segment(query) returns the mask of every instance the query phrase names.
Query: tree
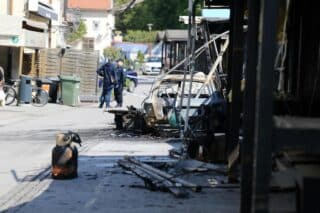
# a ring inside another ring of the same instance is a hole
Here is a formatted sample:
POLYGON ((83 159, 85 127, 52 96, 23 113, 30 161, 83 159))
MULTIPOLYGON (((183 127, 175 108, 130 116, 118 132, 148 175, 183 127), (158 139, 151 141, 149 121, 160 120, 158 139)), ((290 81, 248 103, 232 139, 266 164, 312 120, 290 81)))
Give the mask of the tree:
POLYGON ((85 23, 81 20, 79 24, 79 26, 76 30, 71 33, 70 34, 67 39, 68 42, 72 42, 82 38, 87 32, 87 29, 85 23))
POLYGON ((121 49, 119 48, 114 47, 110 46, 112 47, 108 47, 104 49, 104 56, 109 60, 114 61, 120 58, 122 58, 122 56, 121 49))
POLYGON ((133 30, 128 30, 125 36, 124 37, 124 41, 139 43, 153 43, 155 41, 157 32, 155 31, 151 31, 133 30))
POLYGON ((141 64, 144 62, 144 54, 140 51, 138 51, 137 56, 137 62, 141 64))
POLYGON ((114 3, 115 5, 113 6, 117 7, 128 3, 133 0, 115 0, 114 3))
POLYGON ((188 1, 184 0, 147 0, 137 5, 132 9, 129 10, 124 13, 117 15, 116 20, 116 28, 124 32, 129 29, 132 30, 147 30, 147 23, 153 23, 153 30, 159 30, 179 28, 185 28, 186 26, 179 22, 179 16, 183 15, 187 15, 188 1))

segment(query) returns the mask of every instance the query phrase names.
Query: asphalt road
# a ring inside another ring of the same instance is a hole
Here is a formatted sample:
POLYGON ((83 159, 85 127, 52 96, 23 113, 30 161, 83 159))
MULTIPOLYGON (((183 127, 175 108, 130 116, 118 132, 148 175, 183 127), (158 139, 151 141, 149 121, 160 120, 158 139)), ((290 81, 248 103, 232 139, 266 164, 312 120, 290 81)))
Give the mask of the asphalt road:
MULTIPOLYGON (((113 128, 113 115, 105 112, 97 107, 99 103, 84 103, 79 107, 72 107, 55 104, 49 104, 44 107, 34 107, 30 105, 21 105, 20 107, 12 106, 7 106, 0 109, 0 190, 0 196, 6 193, 24 179, 38 173, 49 165, 50 161, 52 147, 55 145, 55 136, 57 132, 72 130, 79 132, 84 139, 86 143, 94 144, 98 139, 103 140, 104 132, 113 128)), ((141 83, 136 89, 134 93, 126 93, 124 96, 125 105, 133 105, 139 107, 141 102, 145 98, 145 93, 149 90, 150 84, 145 84, 141 83)))
MULTIPOLYGON (((42 108, 38 108, 27 105, 0 108, 0 211, 29 213, 40 212, 54 213, 59 212, 133 212, 138 213, 161 212, 183 213, 192 212, 238 212, 239 200, 239 189, 215 189, 210 186, 210 181, 215 175, 211 173, 195 174, 186 173, 182 177, 204 186, 203 192, 199 193, 190 192, 188 199, 175 199, 171 194, 163 192, 146 190, 144 183, 141 179, 117 166, 116 161, 126 155, 134 156, 141 159, 155 161, 168 160, 168 149, 182 145, 175 142, 171 142, 164 138, 158 138, 147 135, 142 136, 124 132, 118 132, 114 130, 113 115, 109 114, 98 108, 98 103, 86 103, 77 108, 54 104, 49 104, 42 108), (50 178, 51 149, 55 146, 55 133, 70 130, 78 132, 83 141, 83 145, 80 149, 79 160, 79 177, 72 180, 56 181, 50 178)), ((151 87, 150 80, 155 77, 145 76, 149 82, 140 82, 134 93, 127 93, 124 97, 125 105, 133 105, 140 108, 141 102, 151 87)))

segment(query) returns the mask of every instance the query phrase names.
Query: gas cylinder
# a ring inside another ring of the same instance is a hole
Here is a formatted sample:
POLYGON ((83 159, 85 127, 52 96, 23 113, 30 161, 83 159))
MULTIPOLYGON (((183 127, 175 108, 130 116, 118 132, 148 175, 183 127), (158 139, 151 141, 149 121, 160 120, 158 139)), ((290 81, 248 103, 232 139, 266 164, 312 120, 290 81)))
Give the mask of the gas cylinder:
POLYGON ((78 134, 70 131, 66 133, 58 133, 56 136, 56 145, 52 150, 52 178, 57 179, 69 179, 74 178, 78 176, 77 167, 78 169, 78 150, 75 144, 79 144, 81 147, 81 140, 78 134))

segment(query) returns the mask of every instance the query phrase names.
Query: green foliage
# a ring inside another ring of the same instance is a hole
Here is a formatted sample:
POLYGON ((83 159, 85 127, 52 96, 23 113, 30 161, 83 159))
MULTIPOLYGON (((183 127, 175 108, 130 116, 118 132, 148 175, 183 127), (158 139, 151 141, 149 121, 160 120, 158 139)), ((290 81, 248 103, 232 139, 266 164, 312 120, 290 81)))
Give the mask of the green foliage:
POLYGON ((179 16, 186 15, 188 14, 187 10, 188 6, 188 1, 184 0, 145 0, 144 2, 137 5, 132 9, 130 9, 124 13, 117 15, 116 20, 116 28, 120 30, 125 31, 128 29, 135 30, 148 30, 147 24, 152 22, 153 26, 152 30, 159 30, 179 28, 185 28, 186 26, 179 22, 179 16))
POLYGON ((133 62, 129 59, 124 59, 124 67, 127 68, 129 68, 132 64, 133 66, 133 62))
POLYGON ((138 63, 142 64, 144 61, 144 54, 140 51, 138 51, 137 55, 137 59, 138 63))
POLYGON ((155 41, 157 33, 157 31, 151 31, 133 30, 128 30, 125 36, 124 37, 124 41, 139 43, 153 43, 155 41))
POLYGON ((117 7, 121 5, 129 3, 131 0, 114 0, 114 6, 117 7))
POLYGON ((81 20, 79 24, 79 25, 78 29, 74 31, 69 35, 67 40, 68 42, 72 42, 82 38, 87 32, 86 26, 84 22, 81 20))
POLYGON ((122 57, 121 49, 120 48, 116 48, 111 46, 112 47, 105 48, 104 51, 104 55, 107 59, 108 57, 108 60, 114 61, 122 57))

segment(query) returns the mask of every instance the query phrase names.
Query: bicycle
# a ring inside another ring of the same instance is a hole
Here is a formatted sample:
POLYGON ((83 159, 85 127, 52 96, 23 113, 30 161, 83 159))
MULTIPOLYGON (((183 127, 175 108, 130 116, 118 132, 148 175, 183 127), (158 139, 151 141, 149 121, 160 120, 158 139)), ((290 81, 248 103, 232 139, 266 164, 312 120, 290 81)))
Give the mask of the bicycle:
MULTIPOLYGON (((36 107, 41 107, 47 104, 48 103, 49 95, 47 91, 36 85, 37 86, 32 86, 31 95, 31 105, 35 106, 36 107)), ((3 88, 4 91, 6 95, 5 99, 6 101, 6 105, 10 105, 16 101, 18 106, 19 101, 18 92, 17 93, 18 84, 19 80, 10 80, 14 83, 11 85, 5 85, 3 88)), ((37 78, 36 81, 38 80, 37 78)))
POLYGON ((19 81, 18 79, 16 80, 11 80, 12 85, 9 85, 7 84, 3 86, 3 89, 6 96, 5 97, 5 101, 6 105, 10 105, 14 103, 17 99, 18 101, 18 95, 16 90, 18 86, 19 81))
POLYGON ((32 99, 31 103, 32 105, 37 107, 41 107, 47 104, 48 102, 49 97, 48 92, 40 87, 36 86, 32 88, 32 99))

